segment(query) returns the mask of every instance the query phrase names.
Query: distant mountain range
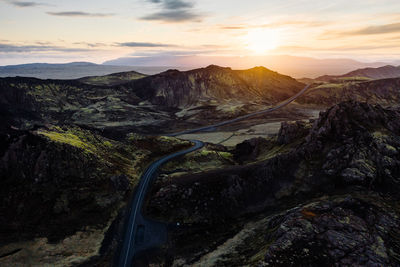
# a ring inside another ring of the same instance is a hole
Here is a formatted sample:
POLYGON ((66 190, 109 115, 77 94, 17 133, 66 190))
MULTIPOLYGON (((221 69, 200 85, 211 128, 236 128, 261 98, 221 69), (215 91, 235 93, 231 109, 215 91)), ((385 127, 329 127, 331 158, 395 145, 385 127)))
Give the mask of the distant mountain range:
POLYGON ((316 80, 321 81, 330 81, 330 80, 343 78, 350 77, 364 77, 372 79, 380 79, 393 78, 400 77, 400 66, 398 66, 386 65, 386 66, 375 68, 368 68, 358 69, 342 75, 324 75, 317 78, 316 79, 316 80))
POLYGON ((104 65, 95 64, 87 62, 72 62, 74 63, 58 64, 37 63, 5 66, 0 66, 0 77, 14 77, 18 76, 25 77, 32 77, 42 79, 76 79, 88 76, 101 76, 119 72, 135 71, 151 75, 167 70, 170 67, 156 67, 148 66, 144 67, 126 66, 104 65))
POLYGON ((161 55, 153 55, 144 57, 126 57, 104 62, 105 65, 143 66, 179 66, 179 69, 184 70, 202 67, 212 64, 231 67, 235 69, 246 69, 255 66, 266 66, 269 68, 296 78, 301 78, 306 77, 313 78, 328 74, 333 75, 339 75, 351 71, 355 69, 371 67, 379 67, 388 65, 388 62, 375 62, 367 63, 349 59, 319 59, 307 57, 290 56, 286 55, 272 56, 204 56, 183 56, 161 55))
POLYGON ((43 79, 76 79, 89 76, 101 76, 119 72, 135 71, 149 75, 160 73, 169 69, 177 69, 181 71, 189 70, 206 66, 213 64, 221 66, 228 66, 234 69, 248 69, 254 66, 265 66, 269 68, 296 78, 301 78, 305 77, 314 78, 324 75, 338 75, 358 69, 365 68, 375 68, 388 65, 389 62, 378 62, 366 63, 348 59, 320 59, 304 57, 288 56, 247 56, 243 57, 235 56, 185 56, 156 55, 144 57, 128 57, 107 61, 100 65, 87 62, 78 62, 63 64, 54 64, 38 63, 7 66, 0 66, 0 77, 13 77, 17 76, 28 77, 33 77, 43 79))

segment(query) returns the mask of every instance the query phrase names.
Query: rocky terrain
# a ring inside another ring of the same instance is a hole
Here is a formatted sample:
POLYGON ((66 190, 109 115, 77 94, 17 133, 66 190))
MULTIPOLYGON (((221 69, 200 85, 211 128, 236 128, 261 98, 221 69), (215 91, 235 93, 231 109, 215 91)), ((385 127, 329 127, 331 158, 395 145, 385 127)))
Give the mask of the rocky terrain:
POLYGON ((151 217, 173 222, 182 222, 184 226, 173 234, 170 251, 174 256, 174 265, 225 266, 250 265, 257 266, 323 266, 329 265, 352 266, 400 266, 399 233, 400 208, 398 192, 400 185, 400 111, 393 109, 385 109, 378 105, 349 101, 334 106, 321 114, 317 120, 309 122, 284 123, 279 134, 275 140, 258 139, 246 141, 230 151, 218 146, 211 149, 230 159, 223 164, 217 163, 200 172, 194 156, 187 155, 177 166, 187 166, 173 172, 173 163, 164 171, 167 175, 156 184, 148 201, 147 212, 151 217))
MULTIPOLYGON (((339 264, 345 266, 400 266, 400 234, 398 228, 400 212, 398 192, 400 184, 400 143, 399 78, 378 80, 356 77, 346 77, 327 82, 318 82, 291 106, 251 120, 218 129, 227 135, 214 142, 205 134, 204 139, 207 143, 202 149, 170 162, 160 169, 159 178, 147 197, 145 213, 151 218, 180 225, 169 228, 169 242, 161 250, 144 255, 153 264, 209 266, 319 266, 339 264), (240 139, 229 146, 220 145, 235 135, 240 139), (315 120, 315 110, 329 108, 315 120), (262 126, 266 121, 275 125, 271 126, 262 126)), ((190 141, 153 135, 207 124, 269 107, 293 95, 304 87, 303 83, 262 67, 241 71, 215 66, 184 72, 173 70, 150 76, 132 72, 87 77, 75 80, 44 80, 18 77, 0 79, 0 220, 0 265, 57 266, 110 266, 121 238, 125 208, 143 170, 156 158, 190 146, 190 141)))
POLYGON ((371 103, 374 104, 378 103, 384 106, 397 106, 400 102, 400 78, 396 78, 366 81, 364 78, 350 77, 352 78, 341 79, 325 83, 317 83, 312 86, 308 92, 296 100, 299 104, 306 105, 310 104, 313 105, 329 107, 332 105, 337 104, 344 101, 353 100, 371 103))
POLYGON ((116 244, 108 237, 121 220, 118 216, 124 209, 138 181, 139 176, 148 163, 158 157, 188 147, 190 143, 172 138, 160 137, 144 137, 137 135, 131 135, 126 140, 118 142, 79 128, 50 126, 29 131, 10 129, 0 131, 0 196, 2 200, 0 206, 0 266, 69 266, 83 262, 93 257, 103 257, 111 250, 115 250, 116 244))
POLYGON ((326 75, 316 78, 317 81, 322 81, 329 82, 329 81, 342 78, 361 77, 372 79, 381 79, 396 78, 400 77, 400 66, 397 66, 387 65, 382 67, 374 68, 368 68, 358 69, 342 75, 326 75))
POLYGON ((33 78, 0 78, 0 87, 1 103, 0 112, 3 118, 7 118, 16 127, 29 130, 34 125, 43 125, 47 123, 56 124, 71 124, 101 131, 112 138, 123 137, 130 132, 145 128, 150 131, 158 126, 169 124, 173 119, 169 110, 145 104, 141 105, 141 99, 128 90, 118 87, 89 85, 76 80, 67 81, 55 80, 41 80, 33 78))

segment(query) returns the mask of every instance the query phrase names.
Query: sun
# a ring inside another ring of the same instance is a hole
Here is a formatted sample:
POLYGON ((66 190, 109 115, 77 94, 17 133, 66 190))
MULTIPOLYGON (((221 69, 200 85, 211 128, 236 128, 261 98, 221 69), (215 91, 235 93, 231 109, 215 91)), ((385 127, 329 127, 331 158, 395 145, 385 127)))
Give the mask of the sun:
POLYGON ((252 51, 257 54, 264 54, 271 50, 275 49, 278 47, 280 39, 279 33, 277 30, 271 29, 254 29, 249 31, 245 37, 244 36, 246 47, 247 49, 252 51))

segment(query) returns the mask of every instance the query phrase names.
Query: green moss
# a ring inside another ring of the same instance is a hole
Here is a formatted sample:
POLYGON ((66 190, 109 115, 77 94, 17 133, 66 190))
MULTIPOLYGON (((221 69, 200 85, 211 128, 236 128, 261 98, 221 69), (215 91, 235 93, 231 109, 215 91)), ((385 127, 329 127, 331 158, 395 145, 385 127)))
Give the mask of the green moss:
POLYGON ((215 151, 212 151, 204 149, 200 151, 200 155, 203 156, 207 156, 211 154, 215 154, 215 151))
POLYGON ((113 146, 111 142, 107 141, 104 141, 106 142, 103 142, 103 146, 104 145, 107 147, 112 148, 113 146))
POLYGON ((200 155, 203 156, 208 156, 212 155, 211 156, 215 155, 220 156, 226 159, 232 159, 232 157, 233 157, 231 153, 227 152, 216 151, 206 150, 208 149, 204 149, 200 151, 200 155))
POLYGON ((47 137, 53 141, 70 145, 79 148, 83 149, 88 152, 92 153, 96 150, 95 147, 82 141, 79 137, 71 133, 65 133, 53 131, 38 131, 38 133, 42 135, 47 137))
POLYGON ((349 81, 358 82, 368 81, 372 80, 371 78, 359 76, 354 76, 352 77, 344 77, 337 79, 338 81, 351 82, 349 81))
POLYGON ((328 89, 333 88, 335 89, 344 87, 343 86, 343 84, 339 83, 327 83, 320 85, 314 88, 313 90, 322 89, 328 89))

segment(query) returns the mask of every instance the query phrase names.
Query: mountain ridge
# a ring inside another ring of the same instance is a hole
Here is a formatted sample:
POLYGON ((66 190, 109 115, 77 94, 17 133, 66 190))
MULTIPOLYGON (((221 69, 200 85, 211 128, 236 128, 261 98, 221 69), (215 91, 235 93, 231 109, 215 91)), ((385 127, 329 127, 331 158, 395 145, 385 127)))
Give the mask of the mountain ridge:
POLYGON ((227 100, 236 98, 248 101, 268 101, 272 103, 280 101, 293 95, 302 89, 305 85, 297 81, 293 78, 268 69, 264 67, 257 67, 246 70, 233 70, 228 67, 222 67, 215 65, 209 65, 208 67, 196 69, 188 71, 170 70, 121 85, 135 92, 140 98, 148 100, 153 104, 177 107, 193 106, 200 102, 227 100))
POLYGON ((378 79, 395 78, 400 77, 400 66, 387 65, 382 67, 374 68, 364 68, 355 70, 342 75, 324 75, 317 78, 316 79, 316 80, 321 81, 329 81, 335 79, 349 77, 364 77, 374 79, 378 79))
POLYGON ((378 67, 390 64, 390 62, 363 62, 352 59, 344 58, 327 58, 323 59, 308 57, 281 55, 257 56, 193 56, 178 56, 159 54, 143 56, 128 57, 107 61, 102 64, 107 65, 133 65, 152 66, 156 65, 163 66, 179 66, 179 69, 192 69, 213 64, 224 66, 229 66, 236 69, 246 69, 256 65, 265 65, 281 73, 286 73, 291 76, 296 78, 305 77, 309 77, 314 78, 329 73, 335 75, 339 75, 353 70, 358 68, 373 67, 378 67))

